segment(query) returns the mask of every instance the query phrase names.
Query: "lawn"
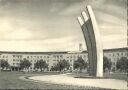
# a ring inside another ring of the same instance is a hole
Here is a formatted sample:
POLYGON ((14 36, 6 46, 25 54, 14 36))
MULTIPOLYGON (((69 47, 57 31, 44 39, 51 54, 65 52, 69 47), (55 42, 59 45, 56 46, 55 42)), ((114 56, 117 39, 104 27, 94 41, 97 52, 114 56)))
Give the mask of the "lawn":
MULTIPOLYGON (((104 73, 104 76, 100 79, 104 78, 102 79, 106 78, 111 79, 116 79, 128 81, 128 77, 127 74, 119 73, 115 73, 107 74, 109 73, 104 73)), ((71 74, 73 77, 82 78, 92 78, 96 79, 96 77, 89 77, 89 75, 85 73, 73 73, 71 74)))
POLYGON ((128 81, 128 77, 127 74, 119 73, 113 73, 108 75, 104 74, 104 77, 109 78, 122 80, 128 81))
POLYGON ((61 88, 66 89, 64 88, 69 88, 71 87, 61 86, 63 85, 58 85, 50 84, 42 82, 36 82, 30 81, 19 79, 19 77, 23 76, 27 76, 25 77, 30 76, 45 75, 49 75, 54 74, 56 73, 37 73, 39 74, 34 73, 30 73, 16 72, 0 72, 0 89, 57 89, 61 88))
POLYGON ((20 78, 23 76, 25 77, 32 76, 45 75, 49 75, 58 74, 60 73, 31 73, 15 72, 0 72, 0 89, 35 89, 33 90, 38 89, 56 89, 54 90, 59 89, 67 89, 65 90, 70 89, 77 89, 75 90, 80 89, 84 89, 88 90, 92 89, 90 90, 94 89, 98 89, 100 88, 88 87, 82 87, 67 85, 61 85, 53 84, 42 82, 36 82, 28 80, 24 80, 20 78))

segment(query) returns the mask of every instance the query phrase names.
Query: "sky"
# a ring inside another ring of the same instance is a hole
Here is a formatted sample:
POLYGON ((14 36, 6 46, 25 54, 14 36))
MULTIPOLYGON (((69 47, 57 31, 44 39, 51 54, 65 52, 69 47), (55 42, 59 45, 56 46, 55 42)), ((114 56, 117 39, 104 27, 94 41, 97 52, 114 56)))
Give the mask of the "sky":
POLYGON ((77 16, 81 16, 81 12, 85 10, 86 5, 91 5, 95 15, 100 31, 102 41, 104 50, 105 49, 118 48, 126 47, 127 45, 127 13, 127 8, 126 1, 128 0, 0 0, 0 51, 22 51, 35 52, 56 51, 75 51, 79 50, 79 44, 82 43, 84 51, 85 49, 86 51, 86 46, 82 32, 81 28, 77 20, 77 16))

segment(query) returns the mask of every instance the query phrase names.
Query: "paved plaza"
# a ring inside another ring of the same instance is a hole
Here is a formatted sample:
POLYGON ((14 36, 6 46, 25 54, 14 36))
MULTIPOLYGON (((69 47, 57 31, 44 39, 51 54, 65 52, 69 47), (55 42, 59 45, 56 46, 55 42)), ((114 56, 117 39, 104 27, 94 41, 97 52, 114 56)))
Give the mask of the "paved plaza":
POLYGON ((59 74, 61 75, 52 75, 38 76, 29 77, 29 79, 31 79, 37 81, 41 81, 51 83, 57 84, 68 85, 83 86, 97 87, 109 89, 128 89, 127 84, 127 82, 123 80, 109 79, 98 79, 84 78, 75 78, 69 75, 63 74, 59 74))

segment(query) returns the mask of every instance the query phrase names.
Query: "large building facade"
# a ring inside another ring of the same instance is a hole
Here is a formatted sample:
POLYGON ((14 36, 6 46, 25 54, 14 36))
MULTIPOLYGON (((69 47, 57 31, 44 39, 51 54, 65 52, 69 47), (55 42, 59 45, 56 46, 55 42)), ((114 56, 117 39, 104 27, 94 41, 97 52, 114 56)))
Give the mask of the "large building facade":
MULTIPOLYGON (((78 59, 78 57, 82 57, 85 62, 88 62, 88 55, 87 51, 70 52, 68 52, 64 51, 66 52, 10 52, 0 51, 0 60, 4 60, 9 61, 7 62, 11 65, 9 66, 15 67, 19 67, 20 63, 20 61, 25 59, 29 60, 32 64, 30 68, 28 69, 31 71, 35 70, 34 69, 34 65, 38 60, 42 60, 46 61, 46 62, 48 65, 48 71, 50 71, 51 67, 57 64, 58 61, 63 60, 67 60, 69 62, 70 66, 70 70, 74 70, 73 65, 74 61, 78 59)), ((108 49, 104 50, 104 56, 105 56, 109 59, 111 60, 112 64, 112 68, 116 68, 116 64, 117 60, 118 60, 122 57, 127 57, 128 59, 128 48, 118 48, 116 49, 108 49)))

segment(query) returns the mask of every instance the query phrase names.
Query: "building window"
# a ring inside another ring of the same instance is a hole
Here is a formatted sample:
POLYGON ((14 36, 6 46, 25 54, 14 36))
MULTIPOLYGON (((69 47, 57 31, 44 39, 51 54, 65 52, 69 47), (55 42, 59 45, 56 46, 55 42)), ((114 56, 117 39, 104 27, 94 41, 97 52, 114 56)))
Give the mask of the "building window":
POLYGON ((127 56, 127 53, 126 53, 123 55, 127 56))
POLYGON ((64 55, 60 55, 61 59, 63 56, 64 55))
POLYGON ((22 56, 19 56, 20 59, 22 56))
POLYGON ((119 53, 117 53, 117 56, 119 56, 119 53))
POLYGON ((59 58, 59 56, 56 57, 59 58))
POLYGON ((15 61, 15 59, 12 60, 15 61))

